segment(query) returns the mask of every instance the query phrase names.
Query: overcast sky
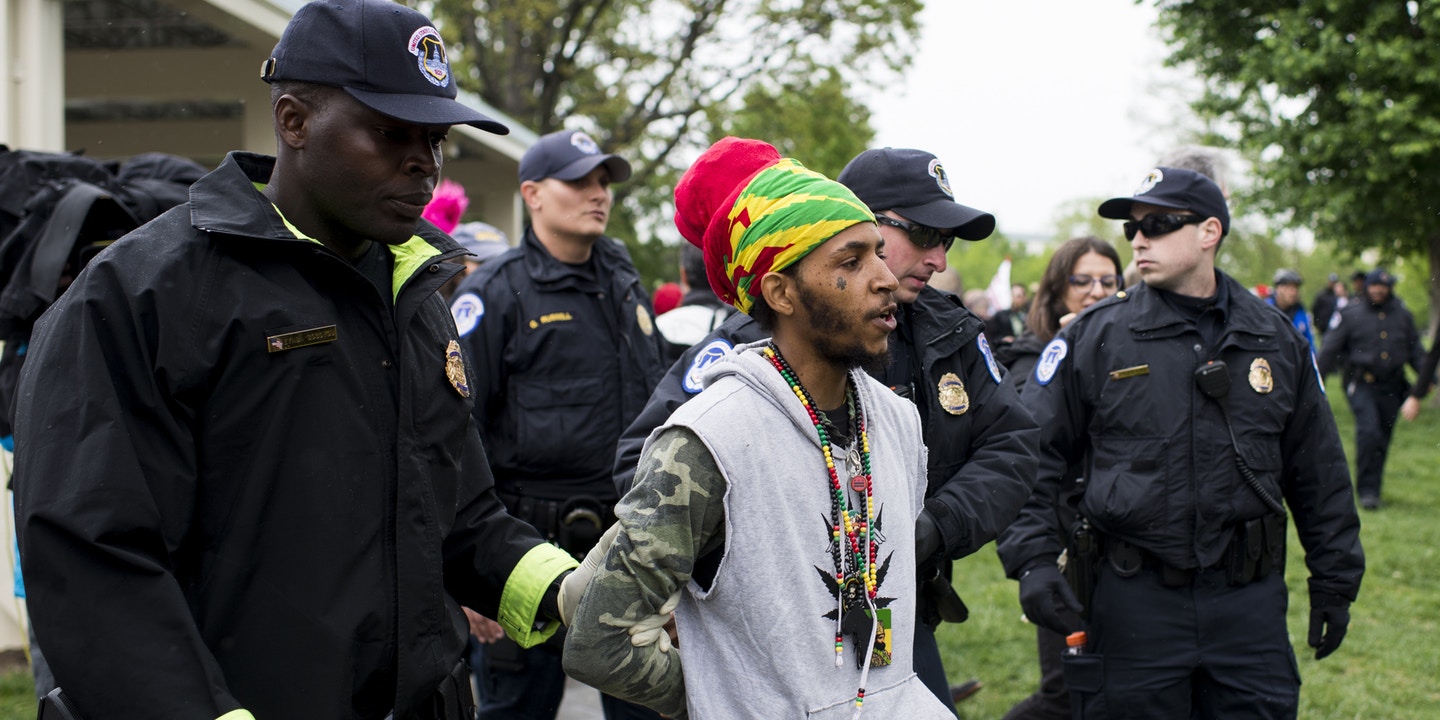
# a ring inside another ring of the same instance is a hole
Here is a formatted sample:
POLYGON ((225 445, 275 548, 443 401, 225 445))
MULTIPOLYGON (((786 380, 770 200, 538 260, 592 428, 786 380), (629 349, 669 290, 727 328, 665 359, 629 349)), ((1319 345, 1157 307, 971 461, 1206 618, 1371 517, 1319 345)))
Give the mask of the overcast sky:
POLYGON ((1020 3, 989 0, 930 0, 922 16, 922 36, 914 61, 901 83, 870 96, 877 146, 916 147, 935 153, 945 166, 958 201, 993 213, 1006 234, 1051 236, 1057 207, 1072 200, 1130 194, 1158 157, 1179 144, 1174 117, 1184 117, 1182 77, 1161 65, 1167 52, 1154 25, 1156 11, 1151 4, 1138 5, 1132 0, 1028 0, 1020 3))

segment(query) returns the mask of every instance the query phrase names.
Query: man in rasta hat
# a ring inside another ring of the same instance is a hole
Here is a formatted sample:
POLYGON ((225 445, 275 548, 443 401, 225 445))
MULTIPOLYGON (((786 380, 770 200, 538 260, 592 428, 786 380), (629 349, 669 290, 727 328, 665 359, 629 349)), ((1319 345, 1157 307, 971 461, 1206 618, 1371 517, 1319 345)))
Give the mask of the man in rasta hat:
POLYGON ((571 676, 674 717, 760 718, 847 715, 870 707, 876 717, 949 718, 952 714, 912 675, 911 658, 915 619, 915 523, 925 492, 925 452, 915 409, 861 369, 885 362, 889 334, 895 326, 897 280, 884 262, 885 243, 868 208, 843 186, 805 168, 761 141, 727 138, 715 144, 689 169, 676 187, 677 225, 686 239, 704 249, 708 275, 719 296, 772 332, 772 338, 737 347, 706 368, 701 381, 706 389, 653 434, 642 455, 633 488, 618 504, 616 536, 574 614, 564 665, 571 676), (682 652, 638 638, 654 629, 643 620, 674 606, 682 652))
MULTIPOLYGON (((940 622, 963 622, 967 612, 951 584, 951 561, 972 554, 992 540, 1010 522, 1028 497, 1036 469, 1037 425, 994 359, 983 332, 985 322, 962 306, 957 297, 927 285, 933 274, 946 269, 946 253, 956 239, 979 242, 995 230, 994 216, 956 202, 941 160, 924 150, 886 147, 866 150, 855 157, 836 178, 874 213, 885 242, 885 264, 896 277, 897 327, 891 336, 889 362, 874 369, 871 375, 916 406, 928 452, 926 507, 916 521, 919 624, 914 635, 914 670, 943 704, 952 705, 952 694, 934 634, 940 622)), ((737 313, 684 354, 659 384, 646 407, 621 437, 614 480, 622 493, 630 489, 643 443, 675 410, 702 391, 698 380, 706 366, 731 347, 759 340, 767 335, 749 315, 737 313)))

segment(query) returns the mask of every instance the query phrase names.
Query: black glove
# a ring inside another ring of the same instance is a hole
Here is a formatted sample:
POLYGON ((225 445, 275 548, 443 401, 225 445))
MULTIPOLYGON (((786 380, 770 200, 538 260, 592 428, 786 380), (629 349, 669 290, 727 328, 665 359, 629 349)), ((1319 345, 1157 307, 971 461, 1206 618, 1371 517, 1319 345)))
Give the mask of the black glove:
POLYGON ((1083 607, 1076 597, 1058 569, 1053 563, 1041 563, 1024 572, 1019 581, 1020 604, 1031 622, 1065 636, 1081 628, 1079 614, 1083 607))
POLYGON ((927 562, 933 559, 936 554, 940 551, 942 540, 938 527, 932 515, 926 510, 922 509, 916 520, 915 534, 916 548, 916 561, 918 566, 925 567, 927 562))
POLYGON ((1308 645, 1316 649, 1314 659, 1322 659, 1333 653, 1341 644, 1347 632, 1350 619, 1348 609, 1350 602, 1341 597, 1327 593, 1312 593, 1308 641, 1308 645))

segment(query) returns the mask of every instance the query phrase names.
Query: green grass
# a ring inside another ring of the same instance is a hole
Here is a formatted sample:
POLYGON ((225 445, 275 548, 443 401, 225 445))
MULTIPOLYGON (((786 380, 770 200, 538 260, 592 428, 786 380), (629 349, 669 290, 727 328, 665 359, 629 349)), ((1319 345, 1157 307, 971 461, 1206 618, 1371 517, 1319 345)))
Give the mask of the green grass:
MULTIPOLYGON (((1358 601, 1351 608, 1352 621, 1343 646, 1331 657, 1317 662, 1306 642, 1309 609, 1303 557, 1292 527, 1287 572, 1290 593, 1289 632, 1296 650, 1303 681, 1299 717, 1305 720, 1347 719, 1428 720, 1437 717, 1440 700, 1440 574, 1434 569, 1440 540, 1440 487, 1436 483, 1440 454, 1440 407, 1428 401, 1416 423, 1398 422, 1387 466, 1382 509, 1360 515, 1367 569, 1358 601)), ((952 682, 974 677, 985 683, 982 691, 959 706, 962 719, 1000 718, 1012 705, 1033 691, 1038 681, 1033 627, 1022 622, 1016 583, 1005 578, 992 547, 957 564, 956 582, 972 611, 967 624, 942 626, 939 641, 952 682)), ((1353 418, 1335 380, 1327 386, 1347 455, 1353 458, 1353 418)))
POLYGON ((0 673, 0 720, 33 720, 38 712, 33 692, 33 682, 28 668, 0 673))
MULTIPOLYGON (((1368 569, 1344 645, 1332 656, 1318 663, 1305 643, 1309 613, 1303 560, 1292 530, 1287 578, 1292 593, 1288 622, 1303 678, 1300 715, 1303 720, 1379 719, 1392 720, 1431 720, 1440 706, 1440 575, 1434 568, 1440 537, 1440 488, 1436 484, 1436 466, 1440 464, 1440 408, 1428 402, 1419 420, 1398 425, 1387 468, 1384 509, 1362 513, 1362 535, 1368 569)), ((972 611, 966 624, 941 626, 940 645, 953 681, 978 677, 986 687, 959 707, 966 720, 996 719, 1033 690, 1038 678, 1032 626, 1021 622, 1016 583, 1005 579, 992 548, 987 548, 957 565, 956 582, 972 611)), ((36 716, 29 672, 0 673, 0 720, 30 720, 36 716)), ((1353 456, 1353 418, 1335 381, 1328 386, 1347 456, 1353 456)))

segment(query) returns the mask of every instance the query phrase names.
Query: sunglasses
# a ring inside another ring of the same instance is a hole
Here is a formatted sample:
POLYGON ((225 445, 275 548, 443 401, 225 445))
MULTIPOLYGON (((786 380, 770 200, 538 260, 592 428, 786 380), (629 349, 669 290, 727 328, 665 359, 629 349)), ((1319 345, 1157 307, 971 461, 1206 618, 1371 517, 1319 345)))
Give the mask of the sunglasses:
POLYGON ((885 215, 876 214, 875 218, 878 224, 886 225, 900 229, 908 233, 910 241, 919 248, 927 250, 942 245, 948 251, 954 243, 955 235, 949 231, 899 220, 885 215))
POLYGON ((1123 281, 1123 276, 1113 274, 1101 276, 1094 276, 1083 274, 1068 276, 1068 282, 1072 288, 1089 290, 1098 282, 1106 292, 1112 292, 1118 289, 1123 281))
POLYGON ((1127 240, 1133 240, 1138 230, 1143 232, 1147 238, 1156 238, 1173 232, 1188 224, 1198 224, 1204 222, 1207 218, 1198 215, 1188 214, 1153 214, 1136 221, 1128 221, 1123 224, 1124 234, 1127 240))

